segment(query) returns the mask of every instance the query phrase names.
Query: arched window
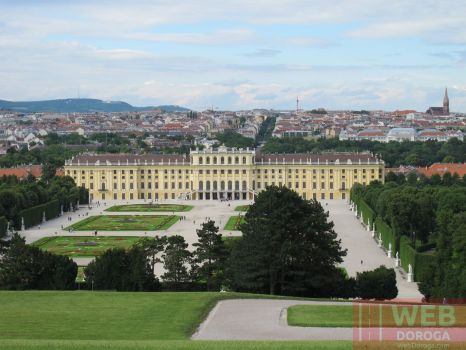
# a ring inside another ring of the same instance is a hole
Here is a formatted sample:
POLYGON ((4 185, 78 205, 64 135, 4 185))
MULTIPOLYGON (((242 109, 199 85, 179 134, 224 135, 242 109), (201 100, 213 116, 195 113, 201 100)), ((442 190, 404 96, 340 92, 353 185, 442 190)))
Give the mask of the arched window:
POLYGON ((217 164, 217 157, 213 157, 213 164, 217 164))
POLYGON ((213 181, 213 190, 217 190, 218 189, 217 186, 217 181, 213 181))
POLYGON ((235 181, 235 190, 239 190, 239 181, 235 181))
POLYGON ((239 157, 235 157, 235 164, 239 164, 239 157))
POLYGON ((105 190, 105 183, 102 183, 101 186, 101 188, 104 192, 105 190))
POLYGON ((228 181, 228 190, 232 190, 232 181, 228 181))
POLYGON ((210 181, 206 181, 206 190, 209 191, 210 189, 210 181))
POLYGON ((242 163, 245 164, 247 163, 246 157, 243 157, 242 163))
POLYGON ((201 164, 202 166, 203 162, 203 158, 201 157, 199 157, 199 164, 201 164))
POLYGON ((206 157, 206 164, 210 164, 210 157, 206 157))
POLYGON ((228 164, 232 164, 232 160, 231 157, 228 157, 228 164))
POLYGON ((221 181, 221 190, 225 190, 225 182, 223 181, 221 181))
POLYGON ((203 190, 203 181, 199 181, 198 191, 199 190, 203 190))
POLYGON ((221 159, 221 163, 223 166, 224 162, 224 158, 222 155, 221 159))
POLYGON ((244 181, 242 183, 242 190, 247 190, 247 183, 248 182, 244 181))
POLYGON ((252 183, 252 189, 255 190, 256 188, 255 184, 255 180, 253 180, 252 183))

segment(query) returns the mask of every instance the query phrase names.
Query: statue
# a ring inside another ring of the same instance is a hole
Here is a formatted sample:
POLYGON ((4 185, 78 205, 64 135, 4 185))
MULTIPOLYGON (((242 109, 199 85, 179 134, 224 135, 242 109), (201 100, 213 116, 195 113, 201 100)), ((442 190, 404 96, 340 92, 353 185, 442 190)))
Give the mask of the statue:
POLYGON ((63 216, 64 212, 63 211, 63 203, 61 206, 61 212, 60 216, 63 216))
POLYGON ((407 281, 410 282, 414 282, 414 276, 412 266, 410 263, 408 266, 408 270, 407 281))
POLYGON ((45 211, 43 212, 42 223, 45 223, 46 221, 46 216, 45 211))
POLYGON ((399 253, 397 250, 396 255, 396 259, 399 259, 399 253))
POLYGON ((390 259, 392 255, 392 245, 393 244, 389 243, 389 246, 387 254, 387 255, 390 259))
POLYGON ((22 216, 21 221, 21 231, 25 231, 25 226, 24 219, 22 216))

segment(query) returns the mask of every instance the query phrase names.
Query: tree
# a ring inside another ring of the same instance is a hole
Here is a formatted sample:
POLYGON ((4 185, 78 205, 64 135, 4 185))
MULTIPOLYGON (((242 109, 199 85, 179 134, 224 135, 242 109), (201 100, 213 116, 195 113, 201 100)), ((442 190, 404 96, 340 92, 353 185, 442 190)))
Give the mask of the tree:
POLYGON ((329 295, 331 286, 336 274, 336 264, 341 263, 346 251, 341 248, 337 235, 333 229, 333 223, 328 221, 328 215, 317 201, 305 201, 295 192, 283 187, 271 186, 257 196, 255 203, 251 206, 245 216, 246 223, 241 226, 243 237, 234 247, 231 260, 232 264, 232 284, 235 289, 242 291, 289 295, 318 296, 329 295))
POLYGON ((370 299, 383 300, 396 298, 398 294, 398 289, 396 283, 396 274, 393 268, 389 269, 384 266, 380 266, 372 271, 366 271, 359 273, 357 273, 356 282, 357 295, 363 299, 370 299))
POLYGON ((54 177, 55 177, 56 171, 56 166, 53 164, 49 162, 46 163, 42 165, 42 179, 48 182, 50 180, 54 177))
POLYGON ((160 289, 159 283, 152 270, 144 250, 134 245, 130 250, 126 251, 123 249, 111 249, 106 251, 102 256, 98 257, 87 266, 84 272, 86 277, 86 281, 88 289, 127 291, 155 291, 160 289))
POLYGON ((192 255, 188 249, 188 245, 183 237, 178 235, 168 237, 167 244, 163 258, 163 264, 165 272, 162 276, 163 281, 173 288, 178 288, 183 283, 189 282, 191 278, 188 268, 191 262, 192 255))
POLYGON ((153 238, 145 238, 142 240, 141 247, 144 251, 149 261, 150 266, 152 271, 155 271, 155 265, 162 262, 161 257, 160 259, 160 254, 163 253, 167 244, 167 236, 158 237, 160 236, 156 236, 153 238))
POLYGON ((43 251, 37 247, 26 245, 25 240, 16 233, 12 238, 2 249, 0 253, 0 289, 20 290, 27 289, 56 290, 66 290, 75 288, 75 281, 77 273, 77 265, 70 258, 56 255, 43 251))
POLYGON ((227 251, 221 234, 218 233, 219 229, 211 219, 205 223, 203 223, 201 229, 197 229, 198 242, 192 245, 197 248, 194 252, 194 262, 196 265, 196 274, 198 279, 206 282, 208 291, 213 290, 219 290, 224 276, 224 270, 227 251))

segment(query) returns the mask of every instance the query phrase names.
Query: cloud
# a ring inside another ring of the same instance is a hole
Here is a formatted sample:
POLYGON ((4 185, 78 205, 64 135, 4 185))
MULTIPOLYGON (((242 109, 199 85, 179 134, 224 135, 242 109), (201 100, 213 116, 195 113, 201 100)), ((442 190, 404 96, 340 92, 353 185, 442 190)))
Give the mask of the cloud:
POLYGON ((274 57, 278 55, 282 52, 281 50, 271 49, 258 49, 254 51, 244 54, 244 56, 249 57, 274 57))

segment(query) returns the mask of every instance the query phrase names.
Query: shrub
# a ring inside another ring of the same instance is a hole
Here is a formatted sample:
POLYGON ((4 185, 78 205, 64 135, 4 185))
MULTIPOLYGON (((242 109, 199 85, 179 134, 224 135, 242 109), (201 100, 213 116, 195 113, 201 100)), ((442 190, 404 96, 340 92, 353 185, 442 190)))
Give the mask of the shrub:
POLYGON ((396 274, 393 268, 389 269, 384 266, 381 266, 372 271, 367 271, 357 274, 356 281, 356 294, 363 299, 374 299, 378 300, 393 299, 398 295, 398 291, 396 283, 396 274))

